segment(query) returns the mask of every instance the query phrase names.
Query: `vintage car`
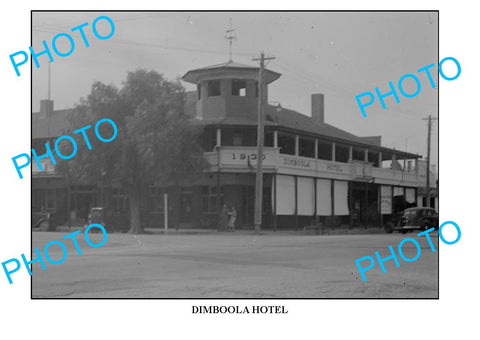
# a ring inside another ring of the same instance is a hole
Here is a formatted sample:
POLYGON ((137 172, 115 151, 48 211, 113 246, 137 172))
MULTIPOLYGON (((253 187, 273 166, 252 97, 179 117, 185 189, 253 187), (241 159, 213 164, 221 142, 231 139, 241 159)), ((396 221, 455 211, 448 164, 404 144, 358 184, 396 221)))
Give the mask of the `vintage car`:
POLYGON ((56 229, 56 225, 54 217, 54 213, 50 212, 32 212, 31 219, 31 225, 33 230, 51 231, 55 231, 56 229))
POLYGON ((85 228, 91 224, 100 224, 105 228, 107 232, 113 232, 115 231, 120 232, 124 232, 128 231, 128 225, 124 222, 125 218, 121 218, 120 216, 115 216, 111 210, 105 207, 92 207, 88 216, 88 223, 85 228))
POLYGON ((388 232, 398 231, 402 233, 413 230, 426 230, 432 228, 438 229, 438 214, 433 208, 423 207, 416 207, 414 208, 409 208, 403 211, 399 218, 395 222, 389 222, 384 229, 388 232))

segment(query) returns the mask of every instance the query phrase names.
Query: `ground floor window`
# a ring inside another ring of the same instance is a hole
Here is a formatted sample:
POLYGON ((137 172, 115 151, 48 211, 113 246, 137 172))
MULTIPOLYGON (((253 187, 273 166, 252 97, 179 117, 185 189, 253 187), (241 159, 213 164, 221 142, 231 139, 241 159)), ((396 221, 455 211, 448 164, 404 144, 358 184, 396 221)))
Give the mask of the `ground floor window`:
POLYGON ((279 215, 294 215, 296 202, 295 201, 295 178, 292 176, 280 175, 276 175, 276 213, 279 215))
POLYGON ((334 181, 334 215, 340 216, 345 215, 349 215, 348 198, 348 181, 334 181))
POLYGON ((332 181, 329 179, 317 179, 317 216, 331 216, 332 212, 331 187, 332 181))
POLYGON ((127 196, 123 188, 113 188, 112 191, 112 208, 114 213, 117 214, 126 214, 127 210, 127 196))
POLYGON ((217 186, 203 186, 202 189, 202 212, 205 213, 217 213, 217 208, 218 210, 217 203, 218 205, 217 200, 220 200, 219 204, 222 205, 223 203, 223 188, 220 188, 219 196, 217 193, 217 186))
POLYGON ((56 189, 33 189, 32 206, 32 210, 35 211, 51 212, 55 211, 56 207, 56 189))
POLYGON ((315 205, 315 197, 314 178, 298 177, 297 180, 297 214, 301 216, 312 216, 315 211, 314 203, 315 205))

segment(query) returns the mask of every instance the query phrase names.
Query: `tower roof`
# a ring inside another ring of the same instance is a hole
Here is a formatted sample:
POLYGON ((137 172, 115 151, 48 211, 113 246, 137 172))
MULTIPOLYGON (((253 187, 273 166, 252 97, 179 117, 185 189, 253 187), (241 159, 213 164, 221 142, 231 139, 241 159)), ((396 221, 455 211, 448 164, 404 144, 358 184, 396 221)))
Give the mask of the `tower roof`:
MULTIPOLYGON (((230 60, 230 61, 223 63, 205 67, 188 71, 182 78, 184 81, 196 84, 203 79, 214 79, 215 77, 224 78, 228 77, 233 78, 239 78, 258 79, 259 67, 242 64, 230 60)), ((265 82, 268 84, 279 78, 282 74, 266 69, 265 70, 265 82)))

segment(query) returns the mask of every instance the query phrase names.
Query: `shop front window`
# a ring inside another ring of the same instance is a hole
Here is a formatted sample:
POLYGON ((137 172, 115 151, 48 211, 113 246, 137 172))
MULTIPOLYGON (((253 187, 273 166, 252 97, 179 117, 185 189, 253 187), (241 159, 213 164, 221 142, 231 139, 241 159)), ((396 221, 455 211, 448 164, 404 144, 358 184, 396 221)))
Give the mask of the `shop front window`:
POLYGON ((127 197, 125 191, 121 188, 114 188, 112 191, 112 205, 114 213, 119 214, 125 214, 127 210, 127 197))
POLYGON ((205 213, 217 213, 217 202, 218 198, 220 201, 220 205, 222 204, 223 200, 223 188, 221 188, 220 193, 220 195, 217 195, 217 187, 215 186, 203 186, 202 189, 202 212, 205 213))

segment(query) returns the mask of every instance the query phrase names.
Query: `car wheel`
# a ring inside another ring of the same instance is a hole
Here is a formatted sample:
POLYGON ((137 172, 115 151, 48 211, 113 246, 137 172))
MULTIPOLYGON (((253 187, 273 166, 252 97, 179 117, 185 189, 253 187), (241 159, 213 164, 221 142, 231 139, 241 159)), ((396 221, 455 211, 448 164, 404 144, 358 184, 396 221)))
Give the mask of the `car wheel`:
POLYGON ((49 227, 49 224, 47 220, 43 220, 39 225, 39 230, 44 231, 48 231, 49 227))
POLYGON ((428 230, 430 228, 429 223, 425 221, 424 223, 423 221, 422 228, 420 228, 424 231, 428 230))

